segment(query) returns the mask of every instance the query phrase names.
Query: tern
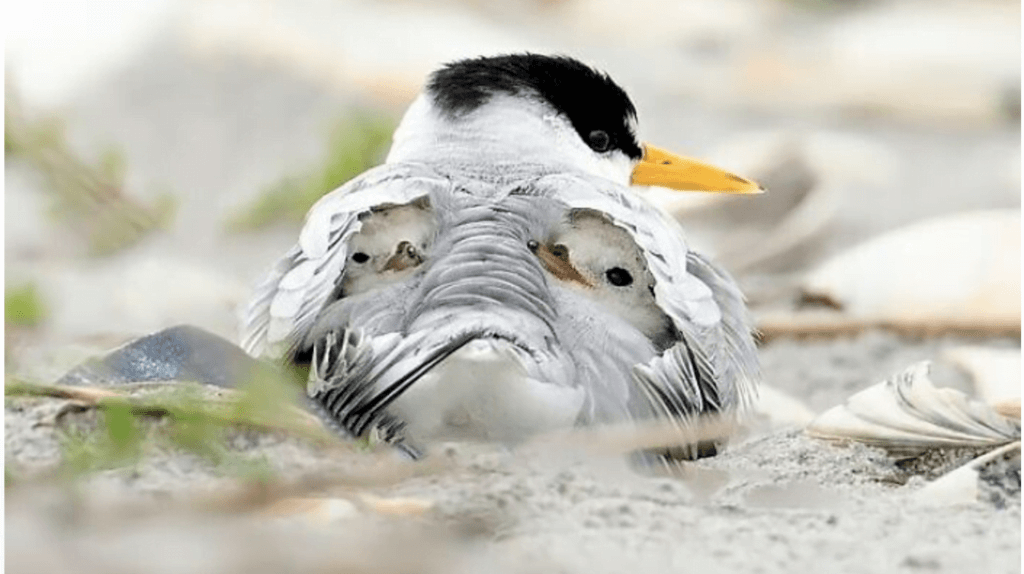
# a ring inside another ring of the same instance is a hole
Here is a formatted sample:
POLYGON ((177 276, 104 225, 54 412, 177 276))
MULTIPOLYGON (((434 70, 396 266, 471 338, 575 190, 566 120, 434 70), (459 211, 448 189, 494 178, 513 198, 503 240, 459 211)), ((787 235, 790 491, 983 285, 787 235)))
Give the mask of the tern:
POLYGON ((665 419, 683 423, 705 413, 735 413, 750 403, 760 377, 752 330, 741 291, 726 272, 688 247, 678 222, 643 199, 631 185, 667 187, 683 191, 759 193, 757 183, 639 141, 636 134, 637 111, 624 90, 605 74, 572 58, 527 53, 468 59, 450 63, 433 73, 400 122, 384 164, 365 172, 319 200, 309 211, 297 242, 268 272, 245 309, 241 330, 242 346, 250 355, 310 366, 307 393, 318 412, 349 437, 379 436, 415 457, 432 441, 473 439, 515 444, 535 434, 568 427, 665 419))

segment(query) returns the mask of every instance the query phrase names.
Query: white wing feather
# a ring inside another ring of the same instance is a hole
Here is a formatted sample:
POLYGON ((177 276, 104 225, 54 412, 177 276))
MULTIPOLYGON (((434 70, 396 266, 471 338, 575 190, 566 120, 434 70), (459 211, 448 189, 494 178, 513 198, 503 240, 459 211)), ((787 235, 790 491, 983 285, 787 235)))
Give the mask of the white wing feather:
POLYGON ((669 397, 679 394, 679 409, 686 403, 731 408, 749 404, 760 378, 757 356, 748 315, 739 289, 726 273, 698 254, 688 250, 682 228, 672 217, 625 188, 597 177, 558 174, 542 178, 538 185, 552 190, 552 195, 572 207, 595 210, 606 214, 612 222, 630 233, 643 254, 655 279, 655 301, 681 334, 681 340, 648 365, 641 365, 642 379, 660 385, 669 397))
MULTIPOLYGON (((673 403, 659 407, 683 411, 728 409, 748 403, 759 379, 756 352, 742 296, 731 278, 707 260, 688 250, 681 226, 667 214, 626 189, 604 179, 574 174, 558 174, 541 177, 530 186, 531 192, 554 198, 573 208, 596 210, 608 216, 612 223, 629 232, 644 255, 655 281, 655 300, 680 333, 679 341, 650 363, 636 366, 640 385, 656 385, 645 389, 673 403)), ((378 206, 406 204, 433 193, 451 189, 451 181, 424 166, 397 163, 372 170, 322 198, 309 212, 298 243, 274 265, 248 305, 242 328, 243 349, 255 356, 280 357, 303 339, 336 290, 348 255, 347 242, 360 228, 359 216, 378 206)))
POLYGON ((335 292, 348 256, 348 241, 361 227, 360 216, 379 206, 407 204, 428 195, 432 190, 449 187, 449 180, 425 166, 414 164, 388 164, 368 171, 320 199, 308 213, 297 244, 275 263, 255 291, 245 310, 240 332, 242 347, 248 354, 259 357, 279 358, 288 352, 311 328, 317 316, 335 292))

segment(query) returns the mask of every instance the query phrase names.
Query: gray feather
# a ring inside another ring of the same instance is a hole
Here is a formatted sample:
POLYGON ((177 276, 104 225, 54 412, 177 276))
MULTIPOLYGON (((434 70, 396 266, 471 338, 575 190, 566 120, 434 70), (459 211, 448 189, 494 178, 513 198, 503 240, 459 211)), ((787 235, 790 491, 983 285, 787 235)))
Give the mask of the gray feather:
POLYGON ((243 348, 251 355, 278 358, 293 352, 298 342, 303 340, 323 309, 330 303, 340 281, 348 254, 347 240, 360 229, 359 216, 382 204, 404 205, 427 196, 431 191, 449 188, 448 180, 427 167, 414 164, 383 165, 365 173, 325 196, 313 206, 308 214, 297 245, 276 263, 257 287, 245 311, 240 336, 243 348))
POLYGON ((387 407, 429 370, 474 337, 500 337, 521 353, 528 377, 553 385, 585 389, 585 399, 576 423, 586 424, 663 416, 683 422, 703 413, 733 410, 750 402, 760 376, 750 324, 740 292, 730 277, 703 257, 690 251, 678 223, 628 189, 601 178, 577 174, 544 175, 512 186, 461 185, 416 166, 400 165, 376 169, 323 198, 311 211, 297 245, 273 267, 251 301, 243 328, 243 347, 250 353, 277 356, 303 346, 314 348, 309 394, 320 410, 355 437, 372 428, 385 429, 387 436, 401 444, 403 423, 392 416, 387 407), (606 312, 575 291, 555 284, 526 244, 577 210, 593 210, 631 235, 654 278, 653 299, 666 318, 666 341, 652 341, 622 318, 606 312), (420 269, 401 282, 347 297, 337 289, 345 273, 349 241, 360 229, 360 216, 383 205, 404 205, 414 201, 430 201, 437 223, 437 235, 420 269))

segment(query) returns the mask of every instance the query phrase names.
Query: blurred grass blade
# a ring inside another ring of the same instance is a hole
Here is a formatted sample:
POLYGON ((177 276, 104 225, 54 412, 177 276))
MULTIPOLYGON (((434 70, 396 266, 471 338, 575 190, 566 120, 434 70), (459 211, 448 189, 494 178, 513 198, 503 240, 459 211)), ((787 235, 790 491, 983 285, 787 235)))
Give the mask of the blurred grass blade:
POLYGON ((134 244, 152 230, 166 227, 173 216, 175 208, 173 197, 166 193, 148 206, 129 196, 124 189, 124 156, 116 149, 107 150, 97 166, 89 165, 72 151, 66 140, 63 123, 55 119, 29 119, 16 92, 8 82, 5 86, 5 151, 8 156, 24 160, 42 175, 45 189, 52 194, 55 214, 84 239, 92 254, 101 255, 109 254, 134 244))
POLYGON ((319 166, 314 167, 306 174, 288 176, 266 189, 260 197, 242 209, 227 222, 228 229, 235 232, 255 231, 278 223, 299 223, 314 203, 324 195, 366 170, 379 164, 385 157, 395 125, 394 119, 377 113, 359 112, 338 122, 332 132, 326 156, 319 166))
POLYGON ((34 327, 39 325, 46 319, 46 309, 35 284, 30 283, 20 286, 6 289, 5 296, 5 327, 34 327))

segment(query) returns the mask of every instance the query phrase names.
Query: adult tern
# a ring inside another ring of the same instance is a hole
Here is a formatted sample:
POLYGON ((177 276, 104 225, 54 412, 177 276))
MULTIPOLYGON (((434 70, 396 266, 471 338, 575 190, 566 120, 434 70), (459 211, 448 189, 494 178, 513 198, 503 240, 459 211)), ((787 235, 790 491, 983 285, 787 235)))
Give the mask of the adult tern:
POLYGON ((270 270, 247 306, 241 332, 243 348, 252 355, 311 365, 307 392, 319 411, 346 433, 358 438, 372 431, 414 455, 430 440, 471 438, 515 443, 539 432, 578 425, 638 421, 661 417, 684 422, 702 413, 733 412, 749 401, 759 379, 758 360, 742 295, 729 274, 688 248, 678 223, 640 197, 629 185, 656 185, 681 190, 757 193, 757 184, 709 165, 641 143, 635 135, 636 111, 626 92, 606 75, 572 58, 518 54, 457 61, 433 73, 397 128, 386 163, 364 173, 322 198, 309 212, 297 243, 270 270))

